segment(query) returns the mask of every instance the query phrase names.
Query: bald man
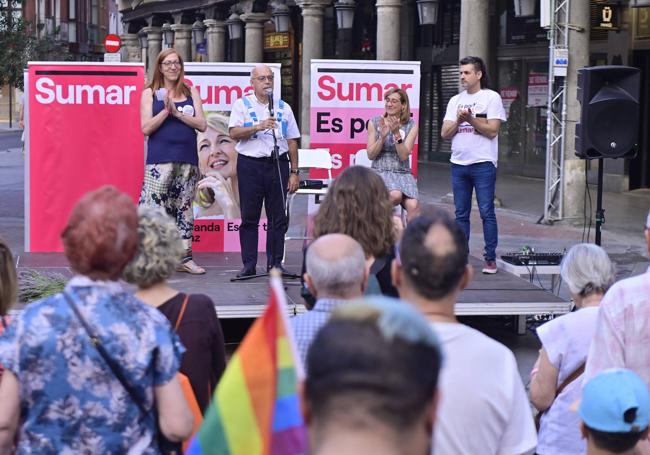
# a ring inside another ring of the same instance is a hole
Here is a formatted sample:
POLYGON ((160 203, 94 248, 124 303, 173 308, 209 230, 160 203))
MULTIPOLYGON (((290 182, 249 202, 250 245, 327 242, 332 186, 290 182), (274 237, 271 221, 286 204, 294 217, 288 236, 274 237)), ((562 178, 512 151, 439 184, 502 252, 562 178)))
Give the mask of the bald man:
POLYGON ((286 193, 297 191, 299 183, 298 156, 298 139, 300 135, 291 107, 281 99, 278 92, 273 98, 272 115, 269 103, 269 94, 273 93, 274 74, 267 65, 258 65, 252 71, 250 80, 254 92, 235 101, 233 105, 229 121, 229 132, 232 139, 236 140, 238 185, 242 218, 239 231, 243 267, 237 276, 238 278, 256 275, 258 240, 258 229, 263 203, 265 208, 268 221, 266 249, 267 259, 267 270, 273 267, 279 268, 286 273, 281 264, 284 254, 284 238, 287 228, 287 218, 285 208, 286 193), (278 154, 276 159, 273 149, 277 142, 278 154))
POLYGON ((304 364, 310 344, 320 328, 324 326, 334 308, 349 301, 361 298, 366 288, 368 277, 368 271, 366 266, 365 255, 361 246, 355 239, 343 234, 329 234, 317 238, 309 247, 306 254, 306 271, 304 279, 312 295, 317 299, 314 306, 310 312, 297 316, 291 320, 298 350, 304 364))

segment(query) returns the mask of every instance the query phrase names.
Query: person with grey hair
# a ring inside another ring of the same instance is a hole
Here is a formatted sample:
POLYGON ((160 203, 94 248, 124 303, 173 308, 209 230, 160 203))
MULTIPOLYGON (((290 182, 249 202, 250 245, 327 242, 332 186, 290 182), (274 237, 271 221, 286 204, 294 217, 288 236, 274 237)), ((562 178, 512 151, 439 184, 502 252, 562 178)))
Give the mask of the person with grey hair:
POLYGON ((579 244, 572 247, 563 260, 561 266, 561 276, 568 286, 572 298, 578 311, 573 312, 552 320, 538 327, 537 332, 542 345, 538 359, 531 373, 530 394, 531 403, 539 410, 539 427, 537 453, 541 455, 560 453, 569 455, 585 453, 586 445, 580 435, 578 415, 570 410, 571 404, 580 398, 582 378, 590 344, 595 332, 599 305, 605 293, 615 280, 615 269, 607 254, 601 247, 591 244, 579 244))
POLYGON ((356 240, 344 234, 327 234, 316 239, 309 247, 306 254, 306 272, 303 277, 310 292, 317 300, 311 311, 296 317, 291 320, 297 348, 303 362, 306 360, 307 352, 317 332, 327 321, 333 309, 344 303, 362 297, 367 284, 368 275, 363 248, 356 240))
POLYGON ((171 287, 167 280, 174 272, 179 259, 184 251, 182 243, 174 222, 167 214, 157 208, 140 207, 138 211, 139 219, 138 231, 140 240, 138 252, 125 269, 123 275, 125 280, 138 286, 139 290, 135 294, 139 299, 163 313, 171 323, 187 350, 182 357, 180 372, 187 376, 202 413, 206 411, 214 390, 225 368, 225 349, 223 332, 216 313, 215 305, 208 296, 201 294, 185 294, 171 287))

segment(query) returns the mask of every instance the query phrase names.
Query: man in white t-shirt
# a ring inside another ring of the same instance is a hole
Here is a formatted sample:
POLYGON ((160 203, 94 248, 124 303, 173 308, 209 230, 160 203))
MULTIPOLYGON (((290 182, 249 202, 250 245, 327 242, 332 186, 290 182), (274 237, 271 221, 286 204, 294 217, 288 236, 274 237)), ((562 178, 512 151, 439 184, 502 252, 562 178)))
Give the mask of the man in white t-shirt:
POLYGON ((441 371, 439 415, 433 438, 433 454, 510 455, 530 453, 537 444, 536 432, 529 403, 513 353, 505 346, 474 329, 459 323, 454 315, 454 307, 458 296, 472 278, 472 268, 467 264, 468 250, 462 230, 445 211, 435 210, 424 214, 409 223, 403 235, 392 269, 392 278, 402 299, 416 306, 427 318, 440 340, 445 360, 441 371))
POLYGON ((271 69, 263 64, 255 67, 251 73, 251 83, 255 92, 234 101, 229 120, 229 131, 231 138, 238 141, 235 148, 238 153, 237 172, 242 220, 239 231, 243 268, 237 276, 239 278, 256 275, 258 236, 258 228, 263 203, 268 217, 268 224, 266 248, 267 258, 267 268, 276 267, 285 272, 281 264, 284 254, 284 238, 287 228, 285 205, 286 192, 296 192, 299 184, 298 155, 298 139, 300 135, 291 107, 278 97, 273 100, 273 116, 270 112, 269 95, 272 91, 274 75, 271 69), (274 159, 273 152, 275 141, 277 141, 279 160, 274 159))
POLYGON ((483 225, 485 265, 482 269, 483 273, 492 274, 497 273, 496 258, 496 249, 498 242, 498 229, 494 206, 494 200, 498 151, 498 133, 502 121, 506 121, 506 116, 501 97, 498 93, 487 88, 489 82, 485 64, 480 57, 465 57, 460 62, 460 80, 464 90, 449 101, 441 132, 442 139, 452 139, 451 172, 456 220, 464 232, 468 243, 470 235, 470 215, 472 204, 472 192, 476 190, 476 197, 483 225))

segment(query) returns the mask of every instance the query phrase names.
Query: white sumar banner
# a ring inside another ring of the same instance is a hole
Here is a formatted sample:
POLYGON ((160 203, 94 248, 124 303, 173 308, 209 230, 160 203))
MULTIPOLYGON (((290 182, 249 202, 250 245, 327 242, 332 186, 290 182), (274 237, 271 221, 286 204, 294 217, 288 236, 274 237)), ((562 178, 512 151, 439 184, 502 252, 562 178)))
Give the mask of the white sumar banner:
MULTIPOLYGON (((404 89, 408 95, 412 117, 417 121, 419 117, 420 85, 420 62, 410 61, 336 60, 317 59, 311 61, 310 148, 329 148, 334 167, 333 173, 335 177, 342 169, 354 164, 368 164, 365 150, 367 142, 367 122, 372 118, 385 112, 384 96, 386 91, 395 87, 404 89)), ((417 160, 418 146, 417 141, 412 152, 411 160, 412 172, 417 177, 417 160)), ((324 177, 314 173, 313 177, 324 177)))
MULTIPOLYGON (((227 63, 219 62, 199 63, 187 62, 184 66, 186 83, 195 87, 200 95, 208 126, 206 133, 199 133, 197 140, 200 177, 212 176, 219 181, 213 203, 206 206, 195 204, 194 208, 195 218, 193 237, 193 250, 197 252, 233 252, 240 251, 239 237, 240 213, 240 205, 237 178, 237 153, 235 149, 235 141, 230 138, 228 132, 228 122, 233 103, 241 97, 253 94, 253 88, 250 83, 251 72, 258 63, 227 63)), ((280 98, 281 85, 280 64, 268 63, 274 75, 274 92, 276 100, 280 98)), ((264 213, 260 221, 258 249, 265 250, 267 225, 264 213)))

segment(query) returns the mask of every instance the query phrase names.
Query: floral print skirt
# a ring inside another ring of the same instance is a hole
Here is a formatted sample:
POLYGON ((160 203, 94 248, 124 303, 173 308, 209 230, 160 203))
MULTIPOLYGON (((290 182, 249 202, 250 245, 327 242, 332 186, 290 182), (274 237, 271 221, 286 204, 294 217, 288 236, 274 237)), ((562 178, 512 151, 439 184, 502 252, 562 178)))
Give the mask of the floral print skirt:
POLYGON ((192 207, 199 175, 197 166, 189 163, 172 162, 168 163, 150 164, 145 165, 144 181, 139 201, 139 205, 159 207, 163 208, 176 222, 177 227, 187 253, 191 259, 192 236, 194 220, 192 207))

